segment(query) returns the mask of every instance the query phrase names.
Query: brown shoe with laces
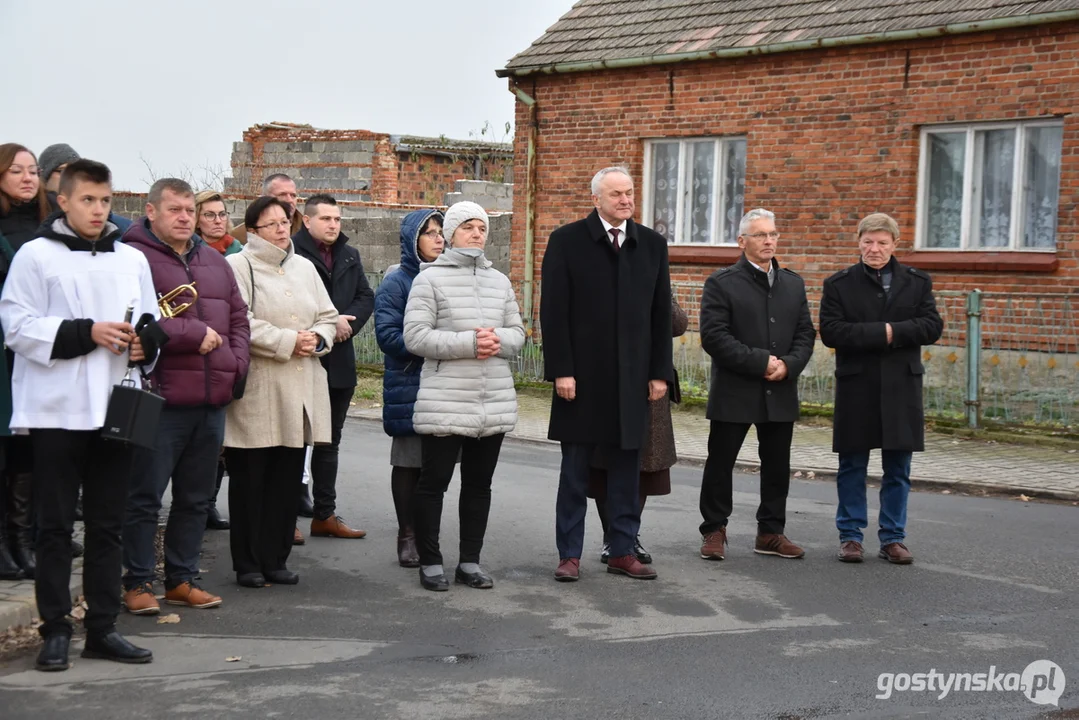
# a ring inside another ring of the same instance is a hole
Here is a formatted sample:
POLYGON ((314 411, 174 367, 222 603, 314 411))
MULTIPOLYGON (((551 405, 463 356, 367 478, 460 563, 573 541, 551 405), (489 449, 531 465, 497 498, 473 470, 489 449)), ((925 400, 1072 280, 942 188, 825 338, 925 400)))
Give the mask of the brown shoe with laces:
POLYGON ((723 560, 725 556, 724 546, 727 545, 726 526, 703 536, 702 546, 700 552, 701 559, 712 560, 723 560))
POLYGON ((803 558, 805 554, 804 550, 789 540, 785 535, 779 534, 758 534, 755 545, 754 552, 765 555, 772 555, 784 558, 793 559, 803 558))
POLYGON ((851 540, 842 543, 838 555, 838 561, 849 563, 862 563, 864 556, 864 551, 861 542, 851 540))
POLYGON ((310 530, 312 537, 331 537, 353 539, 365 538, 366 532, 362 530, 355 530, 349 527, 339 515, 332 515, 324 520, 312 519, 310 530))
POLYGON ((655 579, 657 575, 656 571, 651 566, 640 563, 635 554, 616 557, 614 556, 609 557, 607 565, 607 573, 620 574, 636 579, 655 579))
POLYGON ((222 603, 222 598, 211 594, 202 589, 193 580, 181 584, 176 587, 166 591, 165 600, 167 604, 183 606, 200 609, 219 607, 222 603))
POLYGON ((125 591, 123 595, 123 601, 126 608, 129 613, 137 615, 157 615, 160 611, 160 606, 155 596, 151 582, 143 584, 131 589, 125 591))
POLYGON ((899 542, 895 542, 884 545, 878 553, 878 557, 885 559, 894 564, 913 564, 913 555, 903 543, 899 542))
POLYGON ((562 582, 571 582, 579 580, 579 566, 580 562, 578 558, 561 559, 555 573, 555 580, 562 582))

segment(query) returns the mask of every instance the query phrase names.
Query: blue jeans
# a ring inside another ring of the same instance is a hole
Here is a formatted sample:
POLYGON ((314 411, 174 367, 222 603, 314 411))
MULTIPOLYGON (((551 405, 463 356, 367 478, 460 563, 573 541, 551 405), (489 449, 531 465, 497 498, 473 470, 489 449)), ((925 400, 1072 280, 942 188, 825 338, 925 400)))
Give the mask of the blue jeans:
POLYGON ((162 412, 154 450, 139 448, 135 451, 134 467, 129 484, 123 532, 123 564, 128 569, 122 583, 127 590, 153 580, 155 559, 154 540, 164 492, 172 479, 172 500, 164 538, 165 584, 170 589, 193 579, 199 574, 199 558, 209 505, 216 488, 217 464, 224 433, 225 409, 213 407, 166 407, 162 412))
MULTIPOLYGON (((881 546, 904 541, 909 490, 912 453, 906 451, 882 450, 882 466, 883 474, 880 491, 880 504, 878 536, 881 546)), ((869 452, 859 453, 840 453, 837 478, 838 506, 836 514, 836 524, 842 542, 852 541, 863 542, 862 530, 868 526, 866 482, 869 452)))

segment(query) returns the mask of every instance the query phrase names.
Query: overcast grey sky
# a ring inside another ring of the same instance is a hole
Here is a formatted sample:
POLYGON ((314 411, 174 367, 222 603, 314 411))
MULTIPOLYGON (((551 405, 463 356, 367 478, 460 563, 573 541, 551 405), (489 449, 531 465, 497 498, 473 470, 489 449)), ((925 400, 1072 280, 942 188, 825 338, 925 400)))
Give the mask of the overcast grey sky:
POLYGON ((303 4, 276 0, 223 0, 219 2, 147 2, 143 0, 0 0, 0 28, 9 69, 0 104, 0 142, 19 142, 38 154, 51 143, 66 142, 83 156, 107 163, 113 169, 115 189, 145 190, 150 176, 139 157, 145 156, 159 176, 179 173, 183 167, 227 167, 232 145, 250 125, 274 121, 308 123, 316 127, 465 138, 489 121, 499 132, 513 117, 514 101, 505 81, 493 73, 571 8, 574 0, 453 0, 312 0, 303 4))

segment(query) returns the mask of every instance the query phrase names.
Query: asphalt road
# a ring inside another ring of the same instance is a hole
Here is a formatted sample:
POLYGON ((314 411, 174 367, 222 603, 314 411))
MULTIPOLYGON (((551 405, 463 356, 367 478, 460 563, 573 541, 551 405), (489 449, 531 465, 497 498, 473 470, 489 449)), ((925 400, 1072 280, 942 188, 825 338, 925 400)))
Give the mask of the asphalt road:
MULTIPOLYGON (((917 493, 910 499, 910 543, 917 564, 899 568, 872 557, 860 566, 835 561, 834 490, 826 481, 793 481, 787 533, 808 550, 804 561, 785 560, 752 554, 756 477, 738 477, 727 561, 700 561, 697 504, 700 469, 675 468, 673 494, 648 502, 642 539, 655 556, 658 581, 635 581, 605 573, 598 559, 598 523, 591 514, 581 582, 567 585, 555 583, 554 508, 558 455, 554 447, 509 443, 503 447, 483 560, 497 584, 490 592, 456 586, 439 595, 421 589, 415 572, 395 565, 395 521, 389 489, 388 442, 377 424, 349 421, 338 491, 340 514, 370 533, 365 540, 312 539, 293 553, 290 566, 301 573, 301 585, 251 590, 234 585, 225 532, 207 534, 203 584, 226 599, 218 610, 178 610, 178 625, 122 615, 119 629, 156 652, 153 665, 127 666, 77 658, 68 673, 46 674, 33 671, 31 654, 0 661, 0 718, 282 717, 321 718, 1006 718, 1079 717, 1079 553, 1076 548, 1079 507, 917 493), (904 676, 881 680, 881 673, 996 673, 1000 682, 1042 659, 1055 662, 1069 682, 1057 706, 1034 704, 1020 691, 903 692, 904 676)), ((456 561, 456 481, 448 497, 442 540, 448 563, 456 561)))

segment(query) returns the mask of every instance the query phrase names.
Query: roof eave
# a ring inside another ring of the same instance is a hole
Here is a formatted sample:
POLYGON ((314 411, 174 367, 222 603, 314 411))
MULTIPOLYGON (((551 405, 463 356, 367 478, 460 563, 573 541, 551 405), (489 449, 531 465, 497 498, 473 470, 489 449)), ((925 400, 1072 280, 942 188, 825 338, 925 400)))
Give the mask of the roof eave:
POLYGON ((872 44, 1033 26, 1075 20, 1079 20, 1079 9, 984 20, 925 28, 908 29, 878 33, 778 43, 755 46, 722 48, 714 50, 591 61, 574 62, 500 69, 495 71, 498 77, 522 77, 535 74, 555 74, 641 67, 717 59, 781 53, 824 48, 872 44))

